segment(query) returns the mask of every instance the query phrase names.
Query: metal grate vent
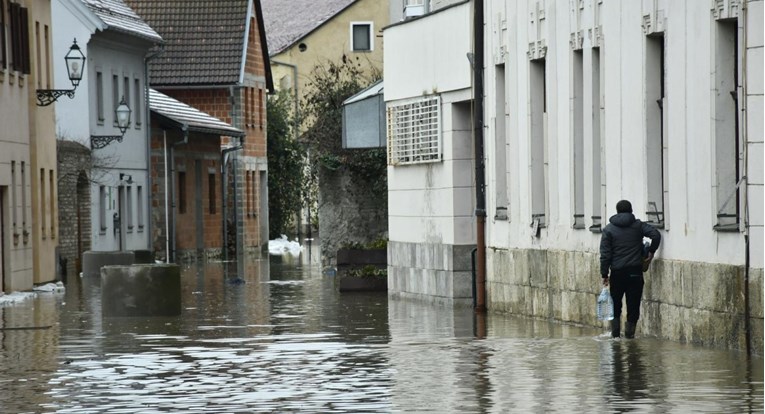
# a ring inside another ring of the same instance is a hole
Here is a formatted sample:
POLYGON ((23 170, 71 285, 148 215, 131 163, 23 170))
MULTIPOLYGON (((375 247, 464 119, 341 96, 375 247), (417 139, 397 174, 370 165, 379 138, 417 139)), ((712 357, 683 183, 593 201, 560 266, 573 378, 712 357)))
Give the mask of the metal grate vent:
POLYGON ((440 129, 441 115, 440 96, 435 95, 419 98, 415 100, 387 106, 387 113, 388 165, 399 165, 437 162, 441 160, 441 133, 440 129))

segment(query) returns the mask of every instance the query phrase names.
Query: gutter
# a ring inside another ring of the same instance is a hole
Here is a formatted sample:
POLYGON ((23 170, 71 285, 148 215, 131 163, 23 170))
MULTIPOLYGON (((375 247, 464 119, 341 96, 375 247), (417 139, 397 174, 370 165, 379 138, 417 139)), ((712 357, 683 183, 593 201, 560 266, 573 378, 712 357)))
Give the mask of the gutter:
MULTIPOLYGON (((221 179, 222 201, 222 220, 223 238, 222 242, 223 256, 224 261, 228 261, 228 253, 227 232, 228 228, 227 221, 227 186, 226 169, 227 157, 229 153, 241 150, 243 149, 243 141, 240 137, 239 143, 235 146, 223 149, 221 152, 221 179)), ((234 209, 236 209, 236 191, 234 192, 234 209)), ((234 175, 234 189, 236 189, 236 169, 234 175)))
POLYGON ((299 93, 298 89, 299 85, 298 76, 298 69, 297 65, 279 61, 271 60, 272 64, 284 66, 291 68, 293 72, 294 98, 294 107, 295 112, 294 117, 294 128, 295 140, 298 141, 299 129, 299 120, 300 116, 299 107, 299 93))
MULTIPOLYGON (((182 128, 183 139, 170 145, 169 151, 170 173, 170 177, 168 183, 171 191, 167 191, 167 185, 165 195, 167 204, 168 193, 170 196, 170 202, 172 209, 171 220, 166 219, 166 227, 169 222, 173 223, 171 227, 172 231, 168 230, 167 237, 169 241, 168 246, 171 250, 167 250, 167 258, 172 257, 172 262, 175 262, 176 244, 176 239, 175 234, 176 228, 176 215, 175 180, 175 146, 188 144, 188 136, 189 138, 188 128, 184 125, 182 128)), ((166 172, 167 170, 167 163, 166 165, 166 172)))
POLYGON ((475 311, 481 313, 486 312, 486 258, 485 225, 486 217, 484 147, 484 130, 483 126, 484 110, 484 85, 483 81, 484 61, 484 8, 483 0, 474 0, 474 19, 473 28, 474 32, 473 61, 473 118, 475 159, 476 223, 476 250, 477 248, 475 311))

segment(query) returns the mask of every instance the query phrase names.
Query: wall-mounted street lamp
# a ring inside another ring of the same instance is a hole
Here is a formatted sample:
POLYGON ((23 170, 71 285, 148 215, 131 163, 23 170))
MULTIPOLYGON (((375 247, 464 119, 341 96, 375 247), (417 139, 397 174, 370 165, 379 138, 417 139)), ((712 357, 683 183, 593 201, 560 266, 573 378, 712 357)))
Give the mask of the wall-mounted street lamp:
POLYGON ((69 78, 73 85, 73 89, 37 89, 37 106, 48 106, 57 100, 61 96, 66 94, 70 99, 74 97, 74 92, 83 77, 86 56, 82 53, 74 38, 73 44, 65 57, 66 66, 69 78))
POLYGON ((125 101, 124 96, 123 96, 115 111, 118 127, 122 135, 102 136, 91 136, 91 149, 100 149, 105 147, 113 141, 121 142, 128 127, 130 126, 131 110, 125 101))

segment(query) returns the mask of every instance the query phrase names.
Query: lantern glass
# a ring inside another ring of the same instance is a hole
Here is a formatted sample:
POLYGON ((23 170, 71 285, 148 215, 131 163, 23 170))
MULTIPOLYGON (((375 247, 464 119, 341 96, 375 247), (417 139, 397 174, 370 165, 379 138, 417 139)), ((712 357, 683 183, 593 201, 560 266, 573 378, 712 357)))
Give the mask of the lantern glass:
POLYGON ((85 60, 87 60, 77 44, 75 39, 69 51, 65 57, 66 64, 69 78, 76 89, 83 76, 85 60))
POLYGON ((115 110, 118 127, 123 134, 124 134, 127 129, 130 125, 130 120, 132 111, 126 103, 123 95, 121 102, 115 110))

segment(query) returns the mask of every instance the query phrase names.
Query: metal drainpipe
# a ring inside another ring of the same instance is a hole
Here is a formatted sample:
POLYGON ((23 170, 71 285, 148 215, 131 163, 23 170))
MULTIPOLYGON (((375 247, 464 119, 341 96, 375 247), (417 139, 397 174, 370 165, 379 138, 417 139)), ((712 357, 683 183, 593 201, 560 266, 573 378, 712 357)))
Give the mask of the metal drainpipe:
POLYGON ((741 127, 743 147, 743 171, 745 184, 743 187, 743 200, 744 210, 743 214, 744 228, 745 254, 744 283, 744 295, 745 305, 744 312, 745 342, 746 352, 749 357, 752 353, 751 338, 751 324, 750 319, 751 315, 750 306, 750 226, 749 221, 748 172, 748 152, 747 101, 746 97, 747 89, 747 48, 746 27, 748 6, 746 2, 742 2, 740 25, 738 29, 741 33, 742 55, 741 69, 742 73, 741 80, 741 127))
POLYGON ((161 47, 158 51, 144 56, 144 96, 145 100, 144 107, 144 122, 146 130, 146 137, 147 147, 146 151, 147 161, 147 183, 146 190, 147 200, 146 229, 148 236, 148 241, 147 248, 151 253, 153 250, 153 236, 152 232, 153 226, 152 213, 152 182, 151 159, 151 129, 150 106, 150 100, 149 96, 150 92, 149 71, 148 62, 165 52, 164 47, 161 47))
POLYGON ((486 312, 486 259, 485 226, 486 217, 485 196, 484 135, 483 122, 484 112, 483 108, 484 88, 483 79, 484 57, 484 7, 483 0, 474 0, 474 49, 473 74, 474 78, 473 93, 473 112, 475 157, 476 225, 477 250, 476 295, 475 312, 486 312))
MULTIPOLYGON (((227 159, 226 157, 229 152, 237 151, 243 148, 241 138, 239 144, 233 147, 223 149, 221 155, 221 173, 223 201, 222 200, 223 240, 223 253, 224 261, 228 261, 227 238, 227 188, 226 169, 227 159)), ((236 181, 236 170, 234 173, 234 178, 236 181)), ((233 209, 237 209, 235 205, 233 209)), ((234 190, 234 195, 237 193, 234 190)))
POLYGON ((167 252, 169 257, 172 251, 172 261, 176 262, 176 237, 175 235, 177 226, 176 225, 176 201, 174 181, 175 174, 175 147, 179 145, 188 144, 188 125, 182 125, 183 140, 171 144, 170 149, 171 179, 169 180, 172 188, 171 194, 172 216, 172 231, 168 235, 171 241, 171 251, 167 252))

